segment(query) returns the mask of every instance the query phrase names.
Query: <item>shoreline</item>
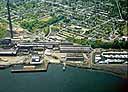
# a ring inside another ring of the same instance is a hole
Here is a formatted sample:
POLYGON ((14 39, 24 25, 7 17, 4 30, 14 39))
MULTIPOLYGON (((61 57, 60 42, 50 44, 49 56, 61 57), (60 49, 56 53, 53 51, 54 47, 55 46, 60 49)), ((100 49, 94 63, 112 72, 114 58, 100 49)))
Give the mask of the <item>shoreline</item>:
MULTIPOLYGON (((122 78, 122 79, 125 79, 128 80, 127 72, 128 70, 127 71, 121 71, 121 72, 118 72, 118 70, 121 70, 121 69, 107 68, 107 67, 104 67, 105 65, 96 66, 96 64, 93 64, 94 65, 88 66, 88 65, 80 64, 80 65, 79 64, 74 64, 74 63, 66 63, 67 66, 71 66, 72 67, 82 68, 82 69, 89 69, 89 70, 94 70, 94 71, 103 72, 105 73, 111 74, 113 75, 122 78), (104 68, 103 67, 104 67, 104 68)), ((127 68, 127 65, 125 66, 127 68)), ((109 67, 110 67, 110 66, 109 67)))
MULTIPOLYGON (((126 68, 126 70, 125 71, 120 68, 118 64, 118 66, 114 65, 110 65, 98 64, 90 64, 92 65, 81 63, 75 63, 65 62, 66 66, 75 67, 85 69, 91 70, 94 71, 92 70, 105 73, 113 75, 121 78, 124 79, 128 80, 127 71, 128 71, 127 68, 128 65, 122 65, 124 66, 119 65, 124 68, 125 66, 126 68), (114 67, 112 66, 116 66, 116 68, 114 67)), ((6 69, 10 67, 12 67, 12 65, 9 65, 7 68, 7 66, 0 68, 0 70, 2 70, 6 69)), ((48 63, 50 64, 63 65, 63 63, 48 63)), ((23 65, 25 65, 24 63, 23 65)))

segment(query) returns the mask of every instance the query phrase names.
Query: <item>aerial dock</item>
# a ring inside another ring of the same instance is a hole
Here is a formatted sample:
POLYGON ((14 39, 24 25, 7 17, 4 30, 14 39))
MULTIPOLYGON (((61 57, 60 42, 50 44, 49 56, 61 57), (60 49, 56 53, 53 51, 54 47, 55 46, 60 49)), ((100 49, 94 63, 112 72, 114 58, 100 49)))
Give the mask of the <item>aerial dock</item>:
POLYGON ((47 71, 48 67, 48 62, 45 62, 40 65, 18 65, 20 66, 17 65, 13 66, 11 70, 12 73, 16 73, 25 72, 43 72, 47 71))

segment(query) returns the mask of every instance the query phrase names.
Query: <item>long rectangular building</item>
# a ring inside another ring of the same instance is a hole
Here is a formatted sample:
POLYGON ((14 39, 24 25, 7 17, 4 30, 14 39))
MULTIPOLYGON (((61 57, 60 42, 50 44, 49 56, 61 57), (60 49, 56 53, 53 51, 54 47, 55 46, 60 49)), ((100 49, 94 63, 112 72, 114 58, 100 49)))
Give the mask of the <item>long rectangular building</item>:
POLYGON ((68 61, 84 61, 84 57, 82 53, 68 53, 66 56, 65 60, 68 61))
POLYGON ((37 42, 33 43, 23 43, 17 44, 17 47, 22 48, 29 48, 38 47, 42 47, 51 48, 59 46, 59 43, 55 42, 40 42, 36 43, 37 42))
POLYGON ((60 46, 60 52, 63 53, 90 53, 93 49, 91 47, 85 46, 81 46, 75 45, 77 46, 73 45, 70 45, 66 46, 60 46))
POLYGON ((73 45, 73 43, 67 42, 32 42, 30 43, 23 43, 17 44, 17 47, 22 48, 26 48, 39 47, 45 47, 51 49, 55 47, 59 47, 59 45, 73 45))
POLYGON ((0 52, 0 56, 16 56, 18 51, 18 48, 14 49, 4 49, 2 50, 1 48, 0 52))
POLYGON ((101 56, 102 55, 104 57, 108 58, 121 59, 128 59, 128 52, 127 51, 117 52, 111 51, 109 52, 102 52, 101 56))

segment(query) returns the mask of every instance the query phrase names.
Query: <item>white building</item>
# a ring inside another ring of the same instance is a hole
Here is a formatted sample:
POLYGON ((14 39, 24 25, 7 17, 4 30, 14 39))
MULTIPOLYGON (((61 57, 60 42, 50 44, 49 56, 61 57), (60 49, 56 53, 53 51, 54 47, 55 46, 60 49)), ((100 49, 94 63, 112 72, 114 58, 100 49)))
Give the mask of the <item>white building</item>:
POLYGON ((128 36, 123 36, 119 39, 123 41, 128 41, 128 36))
POLYGON ((31 64, 41 64, 42 62, 39 55, 37 54, 33 55, 32 54, 32 59, 30 63, 31 64))
POLYGON ((102 52, 101 56, 102 55, 104 57, 109 58, 122 59, 128 59, 128 52, 127 51, 119 52, 115 52, 112 51, 108 52, 102 52))

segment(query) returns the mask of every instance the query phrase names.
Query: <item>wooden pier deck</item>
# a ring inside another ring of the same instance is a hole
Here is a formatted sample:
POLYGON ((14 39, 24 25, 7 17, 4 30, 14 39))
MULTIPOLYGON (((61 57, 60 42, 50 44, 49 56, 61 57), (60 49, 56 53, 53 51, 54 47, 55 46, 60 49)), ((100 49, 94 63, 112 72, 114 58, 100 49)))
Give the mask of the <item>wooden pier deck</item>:
POLYGON ((12 73, 16 73, 25 72, 43 72, 47 71, 48 67, 48 62, 45 62, 40 65, 24 65, 22 66, 18 69, 15 68, 18 66, 13 66, 13 68, 11 70, 12 73))

